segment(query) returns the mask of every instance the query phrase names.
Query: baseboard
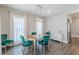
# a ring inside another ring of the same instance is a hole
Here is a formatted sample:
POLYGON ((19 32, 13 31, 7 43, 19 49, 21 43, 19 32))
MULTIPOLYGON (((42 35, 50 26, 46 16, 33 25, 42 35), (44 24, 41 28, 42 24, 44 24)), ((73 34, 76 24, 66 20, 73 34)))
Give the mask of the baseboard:
MULTIPOLYGON (((59 40, 51 39, 51 40, 56 42, 60 42, 59 40)), ((60 41, 62 42, 68 44, 68 42, 67 41, 60 41)))
POLYGON ((55 40, 52 39, 51 41, 58 42, 59 42, 61 41, 55 40))

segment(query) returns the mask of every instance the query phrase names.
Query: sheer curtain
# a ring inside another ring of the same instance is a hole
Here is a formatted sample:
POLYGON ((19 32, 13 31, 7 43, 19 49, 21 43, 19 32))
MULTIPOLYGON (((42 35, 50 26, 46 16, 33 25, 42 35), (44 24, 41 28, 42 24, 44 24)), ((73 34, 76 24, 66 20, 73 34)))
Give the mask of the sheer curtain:
POLYGON ((24 37, 24 17, 19 15, 17 16, 14 15, 13 18, 13 23, 14 27, 13 25, 14 37, 14 44, 18 44, 21 43, 20 35, 23 35, 24 37))
POLYGON ((26 15, 20 14, 15 13, 11 12, 10 17, 11 21, 10 19, 10 38, 13 38, 14 41, 14 45, 20 44, 21 42, 20 35, 26 36, 26 15))
POLYGON ((43 34, 43 19, 41 18, 37 18, 36 20, 36 24, 37 34, 43 34))

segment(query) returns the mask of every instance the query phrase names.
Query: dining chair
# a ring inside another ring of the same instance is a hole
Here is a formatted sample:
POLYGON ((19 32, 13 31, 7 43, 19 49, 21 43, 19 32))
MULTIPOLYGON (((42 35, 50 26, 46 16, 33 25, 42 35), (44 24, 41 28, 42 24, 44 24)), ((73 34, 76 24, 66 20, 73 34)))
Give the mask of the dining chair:
POLYGON ((31 41, 27 39, 23 38, 25 37, 21 35, 20 37, 21 37, 22 44, 23 48, 22 46, 23 55, 25 52, 25 50, 28 46, 29 50, 31 48, 32 51, 33 41, 31 41))
POLYGON ((49 36, 43 36, 43 39, 40 41, 37 42, 41 45, 42 45, 42 52, 46 53, 45 52, 45 47, 49 48, 49 44, 48 46, 49 42, 49 36))
POLYGON ((32 32, 31 35, 36 35, 37 33, 36 32, 32 32))
POLYGON ((50 39, 51 33, 50 32, 46 32, 45 34, 49 36, 50 39))
POLYGON ((1 42, 2 48, 5 47, 5 53, 6 51, 6 47, 11 45, 13 42, 13 40, 12 40, 8 38, 7 39, 7 34, 1 34, 1 42))

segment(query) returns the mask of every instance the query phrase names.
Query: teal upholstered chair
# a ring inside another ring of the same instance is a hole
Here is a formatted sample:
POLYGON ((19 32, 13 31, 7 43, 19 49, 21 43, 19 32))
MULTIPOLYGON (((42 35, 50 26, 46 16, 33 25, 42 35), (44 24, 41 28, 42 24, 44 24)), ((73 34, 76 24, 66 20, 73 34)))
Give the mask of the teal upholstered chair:
POLYGON ((43 38, 40 42, 39 40, 39 44, 44 45, 48 45, 49 40, 49 36, 43 36, 43 38))
POLYGON ((31 35, 36 35, 37 33, 36 32, 32 32, 31 35))
POLYGON ((50 36, 51 33, 49 32, 44 33, 50 36))
POLYGON ((11 45, 13 42, 14 41, 7 38, 7 34, 1 34, 1 43, 2 47, 5 47, 5 53, 6 51, 6 47, 11 45))
POLYGON ((44 33, 49 36, 49 40, 50 39, 51 33, 49 32, 44 33))
POLYGON ((43 50, 45 54, 45 47, 49 48, 48 43, 49 45, 49 36, 43 36, 43 39, 40 41, 37 42, 41 45, 42 45, 43 49, 42 52, 43 50))
POLYGON ((33 42, 29 40, 24 38, 25 37, 21 35, 21 37, 20 35, 21 39, 23 48, 22 50, 24 55, 25 49, 27 46, 29 48, 33 46, 33 42))

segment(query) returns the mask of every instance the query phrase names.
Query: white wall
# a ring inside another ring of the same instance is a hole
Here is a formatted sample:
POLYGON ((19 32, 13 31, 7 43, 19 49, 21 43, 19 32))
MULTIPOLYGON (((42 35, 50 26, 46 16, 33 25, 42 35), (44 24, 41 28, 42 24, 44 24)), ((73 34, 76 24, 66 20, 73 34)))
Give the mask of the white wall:
POLYGON ((71 23, 72 34, 71 32, 72 37, 79 37, 79 17, 75 18, 72 18, 72 25, 71 23))
POLYGON ((1 14, 0 17, 0 56, 2 54, 1 43, 1 14))
POLYGON ((9 14, 7 9, 0 7, 1 19, 1 33, 4 34, 9 34, 9 33, 10 29, 9 31, 10 25, 9 14))
POLYGON ((67 16, 64 12, 63 14, 60 14, 53 16, 48 17, 47 22, 47 30, 49 30, 50 31, 52 35, 51 36, 52 39, 60 41, 67 43, 67 16))
MULTIPOLYGON (((37 20, 35 19, 39 18, 40 18, 40 17, 33 15, 29 14, 28 17, 28 25, 27 23, 28 27, 28 34, 31 34, 31 32, 36 32, 37 31, 36 28, 36 24, 37 20)), ((47 23, 46 18, 42 17, 43 22, 42 20, 43 26, 43 33, 46 32, 46 25, 47 23)))
MULTIPOLYGON (((5 8, 0 7, 0 14, 1 18, 0 21, 1 19, 0 23, 1 27, 0 28, 0 34, 8 34, 8 38, 9 37, 10 31, 9 27, 10 29, 10 27, 9 14, 8 12, 10 12, 5 8)), ((0 54, 2 54, 2 49, 0 44, 0 54)))
POLYGON ((36 28, 35 24, 36 26, 35 16, 34 16, 30 14, 28 17, 28 22, 29 34, 32 34, 30 33, 35 31, 36 33, 36 28))
POLYGON ((43 33, 47 32, 48 31, 47 28, 47 18, 44 18, 43 23, 43 33))
MULTIPOLYGON (((36 20, 35 20, 37 16, 39 18, 39 16, 28 13, 22 11, 14 10, 8 8, 5 8, 5 7, 0 7, 1 17, 3 19, 1 20, 1 29, 3 30, 1 32, 2 34, 8 34, 8 37, 10 38, 10 21, 12 20, 10 19, 10 13, 12 11, 16 13, 19 13, 20 14, 26 15, 26 23, 27 23, 27 25, 25 25, 27 29, 26 30, 27 32, 26 34, 31 34, 31 32, 36 31, 36 20), (27 14, 27 15, 26 14, 27 14)), ((42 26, 46 28, 44 24, 46 24, 46 21, 45 22, 43 21, 43 24, 44 26, 42 26)), ((46 29, 43 29, 44 32, 46 29)), ((42 17, 44 19, 43 17, 42 17)))

